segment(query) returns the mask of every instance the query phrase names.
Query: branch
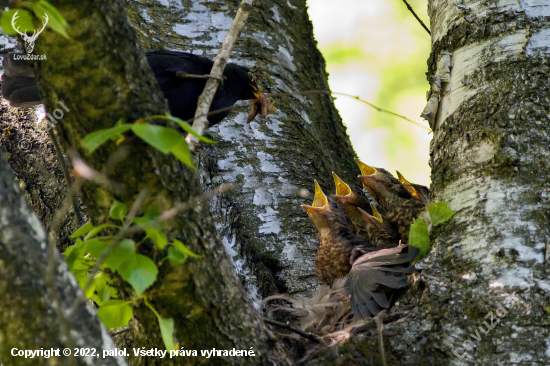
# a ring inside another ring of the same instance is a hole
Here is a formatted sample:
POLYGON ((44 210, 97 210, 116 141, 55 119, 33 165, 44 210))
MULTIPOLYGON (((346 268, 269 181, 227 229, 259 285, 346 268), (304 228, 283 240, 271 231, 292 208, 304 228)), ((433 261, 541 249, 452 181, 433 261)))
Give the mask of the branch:
POLYGON ((268 324, 286 329, 299 335, 313 342, 318 343, 323 343, 322 339, 310 333, 307 333, 300 330, 289 325, 290 324, 282 323, 277 321, 266 319, 264 319, 265 323, 268 324))
POLYGON ((417 15, 412 8, 408 3, 406 0, 403 0, 406 5, 408 9, 414 16, 426 31, 431 35, 431 33, 430 31, 424 23, 417 15))
MULTIPOLYGON (((229 57, 249 15, 254 0, 242 0, 234 20, 222 45, 216 58, 210 74, 210 78, 206 83, 204 90, 198 99, 197 108, 195 115, 195 119, 193 123, 193 127, 201 136, 208 125, 207 115, 211 104, 222 76, 229 57)), ((186 140, 190 146, 190 151, 195 151, 198 145, 198 139, 188 133, 186 140)))

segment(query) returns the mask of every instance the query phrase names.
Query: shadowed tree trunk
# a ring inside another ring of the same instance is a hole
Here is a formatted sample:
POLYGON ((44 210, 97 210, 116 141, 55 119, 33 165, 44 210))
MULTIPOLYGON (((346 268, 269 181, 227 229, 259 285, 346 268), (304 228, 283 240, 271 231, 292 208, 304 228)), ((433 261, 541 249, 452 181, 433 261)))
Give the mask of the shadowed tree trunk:
POLYGON ((115 346, 106 329, 96 316, 95 311, 89 302, 84 301, 69 315, 67 311, 78 298, 84 296, 63 258, 55 250, 53 258, 47 254, 48 241, 47 234, 36 216, 28 205, 21 191, 15 183, 13 174, 2 151, 0 155, 0 214, 2 218, 0 226, 0 313, 0 357, 3 365, 56 365, 60 363, 71 365, 71 361, 66 353, 62 353, 64 349, 70 350, 69 355, 74 355, 74 350, 87 348, 95 350, 93 357, 78 357, 78 365, 94 365, 96 356, 101 357, 103 365, 126 365, 126 361, 121 357, 103 357, 103 350, 112 350, 115 346), (58 350, 48 355, 35 353, 25 355, 25 351, 42 350, 58 350))
MULTIPOLYGON (((223 183, 232 183, 231 191, 212 200, 211 209, 224 242, 239 272, 245 277, 249 295, 257 301, 261 298, 278 292, 301 292, 312 289, 317 283, 314 273, 313 260, 316 244, 311 225, 299 204, 311 202, 312 196, 299 196, 302 189, 313 191, 313 179, 317 179, 328 192, 334 192, 331 169, 348 182, 355 182, 359 172, 353 160, 355 156, 339 116, 329 96, 325 94, 293 95, 287 96, 273 96, 278 112, 263 120, 258 118, 250 124, 246 124, 246 107, 240 108, 223 122, 208 130, 208 134, 220 144, 204 146, 200 154, 201 175, 205 189, 209 190, 223 183)), ((252 68, 261 86, 270 93, 292 93, 315 90, 328 90, 324 61, 316 47, 304 1, 286 1, 257 2, 231 57, 233 61, 252 68)), ((229 28, 236 9, 234 1, 197 1, 181 6, 172 1, 168 9, 154 1, 140 2, 130 2, 131 17, 147 49, 178 49, 214 57, 229 28)))

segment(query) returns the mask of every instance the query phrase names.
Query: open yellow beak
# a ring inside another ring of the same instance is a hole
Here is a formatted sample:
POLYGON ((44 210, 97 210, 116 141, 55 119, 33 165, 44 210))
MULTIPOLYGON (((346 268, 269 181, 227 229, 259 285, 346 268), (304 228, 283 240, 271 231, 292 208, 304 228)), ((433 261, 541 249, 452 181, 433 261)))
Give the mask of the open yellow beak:
POLYGON ((399 180, 411 194, 414 197, 418 199, 421 199, 420 195, 418 193, 415 188, 411 185, 411 183, 406 180, 402 175, 400 172, 396 171, 399 180))
POLYGON ((382 224, 383 220, 380 214, 372 204, 371 203, 371 208, 373 212, 373 215, 371 215, 362 209, 358 208, 359 211, 363 217, 364 218, 368 221, 374 223, 382 224))
POLYGON ((381 174, 375 168, 368 165, 364 163, 357 158, 355 158, 355 161, 358 166, 359 166, 361 173, 361 175, 372 175, 381 174))
POLYGON ((341 196, 348 196, 352 194, 352 191, 350 187, 340 178, 333 172, 332 173, 335 184, 336 190, 336 195, 341 196))
POLYGON ((316 180, 314 180, 315 188, 315 192, 314 199, 312 205, 301 205, 307 212, 314 213, 318 214, 324 212, 328 205, 328 198, 323 192, 321 188, 316 180))

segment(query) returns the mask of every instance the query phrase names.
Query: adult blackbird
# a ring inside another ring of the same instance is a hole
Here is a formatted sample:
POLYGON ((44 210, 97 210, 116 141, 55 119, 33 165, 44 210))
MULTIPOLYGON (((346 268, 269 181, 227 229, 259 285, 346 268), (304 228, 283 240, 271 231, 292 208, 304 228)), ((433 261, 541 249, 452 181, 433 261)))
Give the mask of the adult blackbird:
MULTIPOLYGON (((146 58, 168 103, 172 115, 184 120, 191 120, 194 116, 199 96, 203 90, 214 62, 204 57, 184 52, 172 51, 151 51, 146 53, 146 58)), ((248 122, 252 121, 259 112, 266 117, 269 107, 269 101, 261 92, 251 72, 247 68, 228 62, 223 73, 224 79, 218 88, 210 108, 209 125, 213 126, 228 115, 232 106, 239 100, 250 99, 254 101, 248 118, 248 122)), ((8 100, 11 106, 25 107, 42 104, 33 72, 26 60, 16 60, 14 53, 6 53, 3 59, 2 91, 4 98, 8 100)))
POLYGON ((388 172, 382 169, 369 166, 357 160, 362 175, 357 177, 362 181, 365 188, 371 192, 377 201, 383 208, 385 212, 385 216, 389 223, 396 228, 402 241, 408 242, 409 228, 412 223, 426 208, 426 204, 420 197, 416 197, 397 179, 388 172))

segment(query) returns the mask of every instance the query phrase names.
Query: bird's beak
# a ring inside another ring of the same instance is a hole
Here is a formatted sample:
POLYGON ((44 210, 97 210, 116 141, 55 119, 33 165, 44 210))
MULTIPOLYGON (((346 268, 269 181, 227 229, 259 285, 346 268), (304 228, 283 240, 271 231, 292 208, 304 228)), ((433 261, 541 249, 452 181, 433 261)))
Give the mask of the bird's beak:
POLYGON ((326 209, 328 205, 328 199, 324 193, 316 180, 314 180, 315 188, 315 192, 314 199, 312 205, 300 205, 306 212, 311 213, 322 214, 326 209))
POLYGON ((362 209, 358 207, 358 209, 363 217, 364 218, 368 221, 374 224, 382 224, 383 222, 383 218, 373 205, 371 203, 371 207, 373 214, 374 215, 371 215, 362 209))
POLYGON ((355 158, 355 161, 358 166, 359 166, 361 173, 361 175, 370 175, 381 174, 375 168, 368 165, 359 160, 360 159, 355 158))
POLYGON ((312 205, 314 207, 326 207, 328 204, 328 199, 326 195, 323 192, 320 186, 316 180, 314 180, 315 188, 315 194, 314 199, 312 205))
POLYGON ((396 171, 399 180, 411 194, 414 197, 418 199, 421 199, 420 195, 418 193, 414 187, 402 176, 400 172, 396 171))
POLYGON ((372 224, 378 225, 382 223, 382 218, 376 209, 373 209, 373 214, 376 212, 378 214, 377 216, 369 214, 368 212, 359 207, 357 207, 357 208, 365 220, 366 221, 371 223, 372 224))
POLYGON ((358 177, 361 181, 362 182, 364 187, 369 190, 372 194, 376 194, 376 187, 378 182, 385 182, 384 178, 380 176, 382 174, 380 173, 372 175, 359 175, 358 177))
POLYGON ((337 202, 342 203, 349 203, 355 205, 358 203, 355 194, 347 184, 342 180, 332 171, 333 178, 335 183, 336 191, 334 198, 335 198, 337 202))
POLYGON ((352 192, 351 188, 333 172, 332 173, 335 184, 336 189, 336 193, 334 193, 338 196, 349 196, 352 192))

